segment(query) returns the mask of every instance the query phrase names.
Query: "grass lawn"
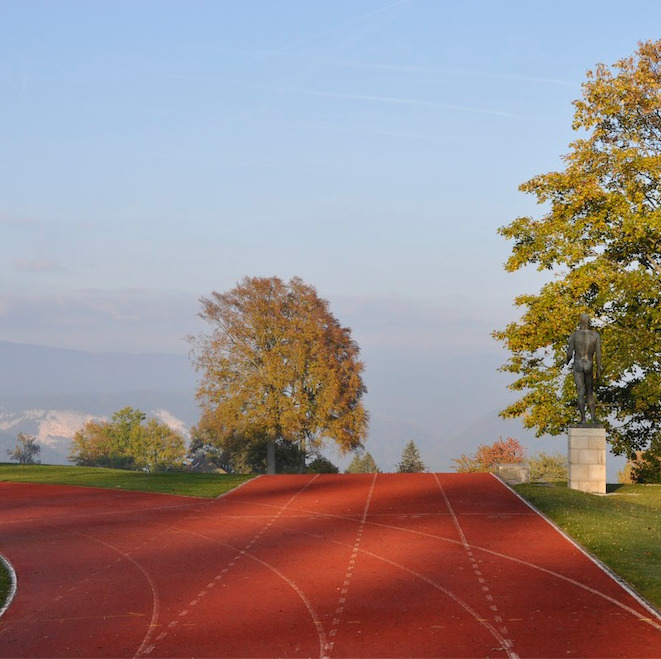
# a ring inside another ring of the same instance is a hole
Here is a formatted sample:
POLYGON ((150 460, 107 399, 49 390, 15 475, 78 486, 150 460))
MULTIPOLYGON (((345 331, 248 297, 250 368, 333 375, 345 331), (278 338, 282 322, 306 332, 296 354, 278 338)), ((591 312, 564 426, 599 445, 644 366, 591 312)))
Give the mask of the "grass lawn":
POLYGON ((552 520, 570 536, 627 582, 648 601, 661 608, 661 485, 608 485, 608 495, 591 495, 567 488, 565 484, 544 485, 538 484, 524 484, 515 487, 516 491, 552 520))
POLYGON ((152 473, 103 468, 49 465, 24 465, 0 463, 0 482, 5 481, 32 483, 43 483, 108 488, 209 498, 214 498, 234 488, 253 477, 249 475, 226 475, 178 472, 152 473))

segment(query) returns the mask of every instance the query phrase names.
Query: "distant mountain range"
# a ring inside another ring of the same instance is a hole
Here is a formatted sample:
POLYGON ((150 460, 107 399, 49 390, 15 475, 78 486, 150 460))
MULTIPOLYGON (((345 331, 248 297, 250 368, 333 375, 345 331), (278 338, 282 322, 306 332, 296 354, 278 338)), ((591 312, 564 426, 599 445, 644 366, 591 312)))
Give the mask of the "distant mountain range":
POLYGON ((44 463, 66 463, 72 436, 87 420, 110 418, 115 411, 127 406, 134 407, 186 434, 200 416, 194 398, 195 372, 188 358, 182 355, 161 354, 96 353, 5 342, 0 343, 0 461, 7 460, 7 450, 15 445, 17 433, 24 432, 36 436, 42 450, 40 457, 44 463))

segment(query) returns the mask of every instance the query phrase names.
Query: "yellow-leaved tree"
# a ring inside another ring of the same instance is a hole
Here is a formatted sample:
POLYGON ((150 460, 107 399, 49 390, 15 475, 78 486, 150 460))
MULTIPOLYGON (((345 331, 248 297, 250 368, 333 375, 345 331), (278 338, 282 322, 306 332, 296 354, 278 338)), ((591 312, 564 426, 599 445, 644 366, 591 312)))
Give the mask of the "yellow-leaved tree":
POLYGON ((362 377, 363 365, 359 358, 359 347, 351 337, 351 331, 339 323, 330 311, 328 302, 317 295, 316 290, 297 277, 285 282, 278 278, 245 277, 235 288, 224 293, 213 292, 210 296, 201 298, 202 310, 199 315, 209 325, 209 331, 190 338, 194 363, 201 375, 197 395, 202 411, 200 424, 207 441, 221 448, 242 443, 264 448, 269 457, 268 472, 275 473, 274 448, 277 443, 296 446, 301 454, 301 471, 305 465, 305 457, 330 439, 344 452, 360 448, 366 435, 368 418, 361 399, 366 391, 362 377))
POLYGON ((521 217, 499 231, 514 244, 505 268, 511 272, 529 265, 552 272, 554 276, 537 294, 521 295, 514 302, 524 310, 521 319, 494 333, 512 353, 503 369, 517 376, 510 388, 524 395, 502 413, 507 417, 523 417, 524 425, 541 433, 559 434, 576 418, 576 394, 571 372, 563 366, 568 337, 577 327, 579 314, 587 312, 602 336, 604 359, 603 376, 597 391, 598 414, 608 428, 608 437, 616 453, 632 453, 645 448, 661 454, 661 41, 641 43, 633 56, 620 60, 611 67, 601 64, 587 75, 581 99, 575 101, 574 129, 580 133, 564 159, 565 169, 536 176, 521 186, 522 191, 534 195, 545 210, 541 218, 521 217))

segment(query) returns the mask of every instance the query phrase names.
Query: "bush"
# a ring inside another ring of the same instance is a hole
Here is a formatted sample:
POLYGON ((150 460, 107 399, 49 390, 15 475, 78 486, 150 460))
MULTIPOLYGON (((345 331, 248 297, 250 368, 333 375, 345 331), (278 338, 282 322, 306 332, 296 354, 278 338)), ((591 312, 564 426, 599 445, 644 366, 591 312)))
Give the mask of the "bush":
POLYGON ((529 458, 528 462, 530 469, 530 478, 531 482, 543 482, 564 481, 568 481, 568 460, 566 455, 558 453, 550 454, 541 452, 529 458))
POLYGON ((307 473, 312 474, 318 473, 319 474, 335 474, 339 473, 339 469, 328 459, 322 456, 318 456, 311 462, 307 466, 307 473))
POLYGON ((657 484, 661 484, 661 457, 655 452, 648 450, 637 456, 636 460, 631 463, 631 478, 634 483, 657 484))

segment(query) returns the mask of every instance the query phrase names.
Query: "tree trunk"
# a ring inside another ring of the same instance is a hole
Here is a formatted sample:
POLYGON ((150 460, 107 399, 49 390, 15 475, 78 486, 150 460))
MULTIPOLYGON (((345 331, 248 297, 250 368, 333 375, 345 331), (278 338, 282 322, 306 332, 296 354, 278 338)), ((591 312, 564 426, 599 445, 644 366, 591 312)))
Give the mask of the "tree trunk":
POLYGON ((276 474, 276 446, 274 440, 267 440, 267 474, 276 474))

